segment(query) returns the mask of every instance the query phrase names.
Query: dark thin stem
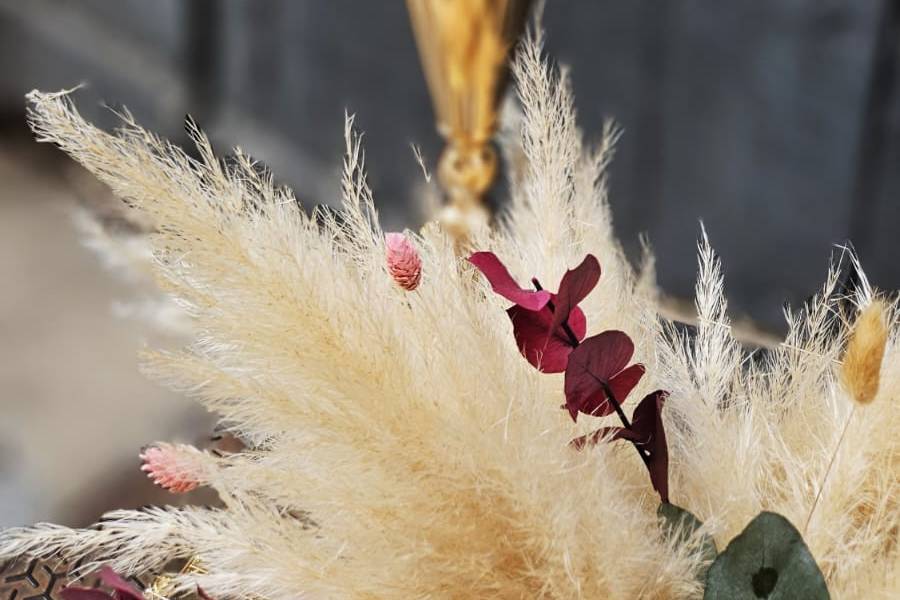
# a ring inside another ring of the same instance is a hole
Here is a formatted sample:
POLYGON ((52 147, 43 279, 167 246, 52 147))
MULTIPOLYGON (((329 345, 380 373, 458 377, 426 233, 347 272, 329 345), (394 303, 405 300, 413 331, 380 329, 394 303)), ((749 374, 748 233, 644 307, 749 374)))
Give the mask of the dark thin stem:
MULTIPOLYGON (((603 388, 609 402, 613 407, 622 422, 624 427, 628 430, 632 430, 632 426, 608 384, 600 382, 603 388)), ((641 447, 637 442, 631 441, 645 465, 649 468, 649 452, 641 447)))
POLYGON ((600 381, 600 384, 607 396, 609 403, 612 405, 623 424, 625 428, 630 430, 632 429, 632 425, 628 419, 607 383, 600 381))
MULTIPOLYGON (((598 379, 598 383, 602 386, 608 401, 613 407, 625 429, 632 431, 633 427, 623 410, 608 384, 598 379)), ((580 343, 568 323, 568 318, 560 325, 568 337, 570 342, 573 347, 578 347, 580 343)), ((632 443, 644 463, 649 467, 649 453, 640 447, 637 442, 632 441, 632 443)), ((542 291, 543 289, 537 278, 533 278, 532 282, 537 291, 542 291)), ((548 301, 547 306, 551 313, 555 312, 555 307, 552 301, 548 301)))
MULTIPOLYGON (((571 344, 576 347, 580 344, 579 340, 570 327, 566 319, 561 325, 564 331, 567 335, 571 344)), ((554 307, 552 302, 548 302, 548 306, 552 312, 554 307)))
MULTIPOLYGON (((573 347, 577 347, 580 343, 577 337, 572 330, 566 318, 561 325, 568 338, 570 343, 573 347)), ((539 282, 535 277, 532 281, 537 291, 542 291, 543 289, 539 282)), ((555 307, 552 301, 548 301, 547 306, 551 313, 555 311, 555 307)))

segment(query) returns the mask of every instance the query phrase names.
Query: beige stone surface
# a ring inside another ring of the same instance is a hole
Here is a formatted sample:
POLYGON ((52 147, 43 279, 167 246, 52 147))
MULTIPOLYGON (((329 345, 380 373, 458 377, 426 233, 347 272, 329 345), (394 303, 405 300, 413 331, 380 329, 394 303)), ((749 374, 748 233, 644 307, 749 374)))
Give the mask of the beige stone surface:
POLYGON ((80 524, 94 518, 103 509, 139 504, 158 497, 138 471, 137 453, 144 444, 158 439, 194 441, 208 434, 210 418, 189 401, 167 392, 138 373, 138 351, 146 344, 176 346, 179 340, 162 336, 148 324, 115 316, 113 303, 135 297, 135 288, 103 269, 96 257, 81 243, 71 218, 76 196, 61 173, 72 169, 55 151, 26 140, 5 141, 0 136, 0 527, 41 520, 80 524))

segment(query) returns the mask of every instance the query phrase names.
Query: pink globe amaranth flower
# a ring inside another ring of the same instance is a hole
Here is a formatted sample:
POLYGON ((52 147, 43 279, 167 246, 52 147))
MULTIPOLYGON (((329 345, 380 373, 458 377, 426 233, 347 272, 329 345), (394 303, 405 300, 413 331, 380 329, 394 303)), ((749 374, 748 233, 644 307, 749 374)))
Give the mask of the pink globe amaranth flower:
POLYGON ((144 449, 140 455, 142 462, 141 470, 156 484, 170 492, 177 494, 185 493, 194 490, 202 483, 204 470, 202 460, 202 452, 193 446, 182 444, 157 443, 144 449))
POLYGON ((418 287, 421 277, 422 262, 418 252, 406 236, 401 233, 387 233, 385 237, 386 247, 386 261, 389 272, 399 286, 408 291, 414 290, 418 287))

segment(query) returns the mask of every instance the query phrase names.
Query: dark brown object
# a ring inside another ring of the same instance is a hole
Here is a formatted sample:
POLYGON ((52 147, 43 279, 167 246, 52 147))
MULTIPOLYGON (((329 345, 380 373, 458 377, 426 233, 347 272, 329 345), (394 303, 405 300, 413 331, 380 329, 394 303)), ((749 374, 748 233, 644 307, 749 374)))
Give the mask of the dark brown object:
MULTIPOLYGON (((67 574, 77 566, 59 558, 49 559, 36 559, 20 558, 8 561, 0 566, 0 600, 62 600, 59 591, 74 580, 67 574)), ((150 578, 131 577, 127 579, 142 591, 146 588, 150 578)), ((96 587, 98 582, 94 576, 78 581, 78 585, 96 587)))

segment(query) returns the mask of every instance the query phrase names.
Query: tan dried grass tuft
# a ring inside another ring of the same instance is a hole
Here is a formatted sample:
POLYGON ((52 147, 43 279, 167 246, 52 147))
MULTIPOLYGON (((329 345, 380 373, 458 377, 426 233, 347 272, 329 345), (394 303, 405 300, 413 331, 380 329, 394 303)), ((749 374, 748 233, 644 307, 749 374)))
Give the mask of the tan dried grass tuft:
POLYGON ((869 305, 862 308, 854 324, 849 337, 840 372, 842 383, 854 401, 861 405, 867 405, 875 399, 879 389, 881 368, 888 337, 886 321, 886 309, 883 301, 876 298, 869 305))

